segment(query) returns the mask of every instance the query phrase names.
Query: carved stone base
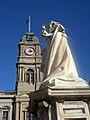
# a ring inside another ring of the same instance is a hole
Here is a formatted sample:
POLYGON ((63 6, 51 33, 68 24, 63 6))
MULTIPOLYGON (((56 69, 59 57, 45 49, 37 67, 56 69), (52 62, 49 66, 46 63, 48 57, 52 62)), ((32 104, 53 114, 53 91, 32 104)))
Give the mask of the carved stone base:
POLYGON ((62 89, 64 88, 54 87, 47 87, 43 89, 42 89, 32 93, 31 95, 30 93, 31 103, 31 113, 34 113, 37 117, 40 120, 90 120, 90 88, 66 88, 62 89))
POLYGON ((52 79, 47 80, 49 79, 44 80, 41 85, 40 87, 41 89, 47 87, 48 86, 52 86, 50 87, 54 86, 62 88, 89 88, 89 84, 84 80, 80 78, 79 78, 75 80, 67 80, 56 78, 50 78, 52 79))

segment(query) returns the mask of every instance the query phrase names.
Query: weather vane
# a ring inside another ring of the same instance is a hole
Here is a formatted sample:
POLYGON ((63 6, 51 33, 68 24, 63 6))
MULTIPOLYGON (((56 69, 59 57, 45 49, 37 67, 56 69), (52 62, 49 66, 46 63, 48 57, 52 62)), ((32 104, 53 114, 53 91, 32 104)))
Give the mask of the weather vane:
POLYGON ((27 27, 27 31, 30 32, 31 32, 31 17, 29 15, 28 18, 26 21, 27 27))

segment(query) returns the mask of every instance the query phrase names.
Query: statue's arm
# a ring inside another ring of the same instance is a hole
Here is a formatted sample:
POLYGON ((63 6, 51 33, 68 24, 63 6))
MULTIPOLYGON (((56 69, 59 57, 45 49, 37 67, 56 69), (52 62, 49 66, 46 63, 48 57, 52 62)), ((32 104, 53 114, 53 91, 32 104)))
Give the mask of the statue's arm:
POLYGON ((42 31, 42 36, 44 37, 48 37, 54 35, 51 33, 46 32, 48 31, 42 31))
POLYGON ((50 37, 54 34, 51 33, 48 33, 46 30, 46 29, 45 25, 42 25, 42 36, 45 37, 50 37))

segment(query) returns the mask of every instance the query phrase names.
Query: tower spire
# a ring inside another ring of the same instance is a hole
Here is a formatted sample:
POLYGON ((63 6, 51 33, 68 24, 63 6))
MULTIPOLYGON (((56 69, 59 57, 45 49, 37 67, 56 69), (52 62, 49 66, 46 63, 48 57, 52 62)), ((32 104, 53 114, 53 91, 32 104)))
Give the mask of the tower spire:
POLYGON ((30 32, 31 32, 31 17, 29 15, 28 18, 26 21, 27 27, 27 31, 30 32))

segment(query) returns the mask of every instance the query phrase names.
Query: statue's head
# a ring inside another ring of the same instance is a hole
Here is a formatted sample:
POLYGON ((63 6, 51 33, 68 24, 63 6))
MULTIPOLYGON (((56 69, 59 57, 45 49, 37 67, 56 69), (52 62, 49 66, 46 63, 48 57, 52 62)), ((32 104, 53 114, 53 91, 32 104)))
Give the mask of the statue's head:
POLYGON ((58 31, 63 32, 65 31, 65 29, 59 22, 51 21, 51 23, 49 25, 49 32, 51 33, 55 31, 58 26, 58 31))

